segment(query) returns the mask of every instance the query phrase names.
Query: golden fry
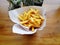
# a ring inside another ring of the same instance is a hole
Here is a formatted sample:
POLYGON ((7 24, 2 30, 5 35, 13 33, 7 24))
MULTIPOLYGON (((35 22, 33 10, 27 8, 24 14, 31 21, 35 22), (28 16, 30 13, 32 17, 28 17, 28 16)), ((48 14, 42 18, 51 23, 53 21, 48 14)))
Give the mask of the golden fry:
POLYGON ((33 24, 29 23, 28 28, 29 26, 29 28, 33 26, 33 24))
POLYGON ((42 19, 35 19, 36 23, 39 24, 40 24, 41 20, 42 19))
POLYGON ((32 27, 32 33, 34 31, 34 27, 32 27))
POLYGON ((31 16, 30 21, 31 22, 32 22, 33 24, 34 20, 31 16))
POLYGON ((19 19, 22 20, 23 20, 23 17, 22 16, 18 16, 19 19))
POLYGON ((22 24, 28 23, 28 20, 20 22, 22 24))
POLYGON ((32 17, 36 18, 40 18, 40 16, 38 15, 32 15, 32 17))

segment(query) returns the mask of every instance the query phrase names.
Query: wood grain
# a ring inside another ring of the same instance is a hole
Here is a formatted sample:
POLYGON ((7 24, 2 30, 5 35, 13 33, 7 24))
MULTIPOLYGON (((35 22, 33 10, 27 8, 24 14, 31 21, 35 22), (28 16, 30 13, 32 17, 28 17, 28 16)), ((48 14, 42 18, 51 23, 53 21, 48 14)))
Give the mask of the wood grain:
POLYGON ((46 15, 46 20, 47 18, 46 22, 47 21, 46 27, 41 31, 37 31, 37 33, 33 35, 21 35, 12 33, 12 26, 15 24, 9 19, 8 12, 8 6, 6 2, 6 0, 0 0, 0 4, 1 2, 0 7, 0 45, 60 45, 60 7, 56 5, 48 5, 48 4, 44 7, 48 8, 45 10, 47 10, 46 15), (1 4, 2 4, 2 5, 1 6, 1 4))

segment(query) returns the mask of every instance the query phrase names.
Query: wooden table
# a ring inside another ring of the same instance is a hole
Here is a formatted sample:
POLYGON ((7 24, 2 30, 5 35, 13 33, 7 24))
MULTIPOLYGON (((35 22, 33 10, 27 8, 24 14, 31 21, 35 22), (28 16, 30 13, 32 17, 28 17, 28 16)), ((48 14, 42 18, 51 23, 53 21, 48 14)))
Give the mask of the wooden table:
MULTIPOLYGON (((60 45, 60 9, 59 5, 48 5, 48 4, 45 6, 47 11, 46 14, 47 21, 46 19, 47 22, 46 27, 41 31, 37 31, 37 33, 33 35, 21 35, 12 33, 12 26, 15 24, 9 19, 8 12, 8 6, 6 0, 0 0, 0 45, 60 45)), ((57 4, 59 4, 58 2, 57 4)))

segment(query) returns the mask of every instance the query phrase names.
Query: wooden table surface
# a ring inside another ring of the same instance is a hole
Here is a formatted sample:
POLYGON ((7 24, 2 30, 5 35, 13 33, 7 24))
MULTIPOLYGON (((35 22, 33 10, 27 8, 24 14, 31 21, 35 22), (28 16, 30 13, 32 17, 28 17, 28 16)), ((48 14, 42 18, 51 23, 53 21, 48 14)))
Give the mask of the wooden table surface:
MULTIPOLYGON (((52 5, 49 4, 45 5, 47 13, 46 11, 46 18, 47 20, 46 21, 47 23, 45 28, 41 31, 37 31, 37 33, 33 35, 21 35, 12 33, 12 26, 15 24, 9 19, 8 12, 8 8, 7 1, 5 0, 0 0, 0 45, 60 45, 60 6, 59 5, 60 3, 56 3, 52 5)), ((59 2, 58 0, 57 2, 59 2)), ((54 1, 55 1, 56 0, 54 0, 54 1)))

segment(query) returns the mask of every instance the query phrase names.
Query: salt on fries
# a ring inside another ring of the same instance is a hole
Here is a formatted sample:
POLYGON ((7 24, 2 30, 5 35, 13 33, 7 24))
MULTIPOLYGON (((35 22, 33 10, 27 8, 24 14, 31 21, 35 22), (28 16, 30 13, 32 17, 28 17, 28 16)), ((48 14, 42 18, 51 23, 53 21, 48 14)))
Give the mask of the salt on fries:
POLYGON ((20 24, 25 25, 23 26, 29 27, 29 30, 30 28, 33 32, 35 28, 39 28, 41 25, 44 19, 41 15, 41 12, 40 14, 39 10, 31 8, 32 9, 29 9, 26 13, 25 11, 22 15, 18 15, 19 21, 20 19, 20 24))

